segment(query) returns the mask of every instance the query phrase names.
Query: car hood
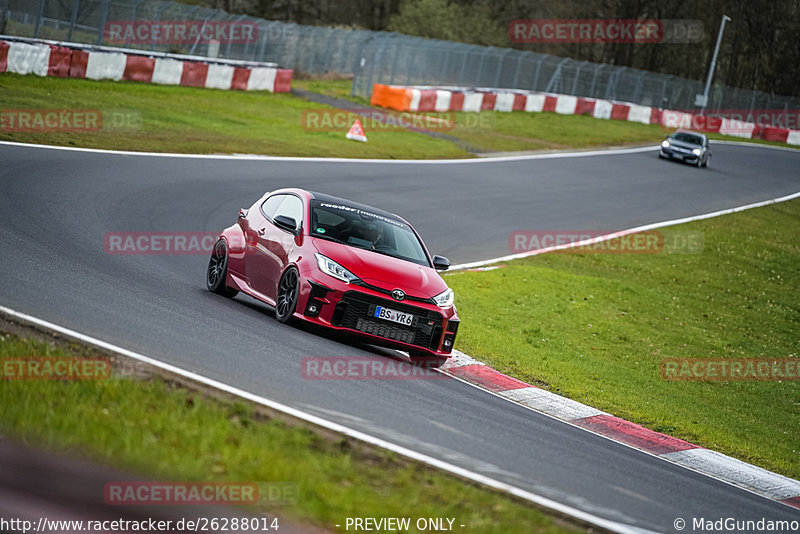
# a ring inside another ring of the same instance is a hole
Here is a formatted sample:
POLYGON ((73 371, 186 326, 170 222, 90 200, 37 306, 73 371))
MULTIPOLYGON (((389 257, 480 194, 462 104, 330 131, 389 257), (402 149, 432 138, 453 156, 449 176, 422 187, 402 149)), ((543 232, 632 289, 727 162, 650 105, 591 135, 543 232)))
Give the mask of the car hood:
POLYGON ((670 138, 669 140, 670 146, 674 146, 686 149, 690 151, 697 148, 701 148, 702 149, 701 145, 694 144, 676 140, 670 138))
POLYGON ((402 289, 407 295, 422 298, 429 298, 437 295, 448 289, 447 285, 435 269, 378 253, 312 237, 315 248, 322 254, 335 261, 367 283, 389 291, 396 289, 402 289))

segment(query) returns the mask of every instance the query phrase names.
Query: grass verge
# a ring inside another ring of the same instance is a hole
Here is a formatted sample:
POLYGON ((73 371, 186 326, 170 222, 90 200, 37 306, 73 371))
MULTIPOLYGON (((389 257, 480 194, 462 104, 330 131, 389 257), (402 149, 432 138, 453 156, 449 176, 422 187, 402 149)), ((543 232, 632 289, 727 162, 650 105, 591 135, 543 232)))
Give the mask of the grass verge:
POLYGON ((44 110, 51 109, 94 109, 106 112, 123 112, 134 118, 121 127, 104 127, 98 132, 36 132, 0 131, 0 140, 106 149, 160 152, 193 153, 265 154, 280 156, 303 156, 365 158, 461 158, 471 156, 447 140, 435 139, 423 134, 401 130, 368 132, 369 142, 361 143, 344 138, 349 125, 337 132, 315 131, 304 128, 304 111, 330 108, 284 93, 229 91, 138 83, 28 76, 4 73, 0 77, 0 109, 44 110))
MULTIPOLYGON (((263 511, 333 530, 348 517, 451 517, 474 532, 498 533, 515 532, 569 533, 585 530, 561 518, 526 503, 353 440, 316 432, 309 426, 289 424, 249 404, 221 398, 215 398, 148 374, 147 368, 130 369, 131 361, 114 361, 114 378, 100 381, 0 381, 0 431, 46 450, 79 456, 115 467, 136 472, 153 480, 284 482, 297 484, 297 503, 263 511)), ((0 355, 4 357, 98 355, 78 345, 7 334, 0 336, 0 355)))
MULTIPOLYGON (((29 76, 5 73, 0 76, 0 110, 27 110, 92 109, 106 112, 106 125, 99 131, 46 131, 32 132, 14 131, 4 125, 0 131, 0 140, 92 148, 160 152, 195 153, 258 154, 289 156, 405 159, 462 158, 473 156, 452 140, 394 128, 367 128, 367 144, 345 139, 349 123, 333 131, 315 131, 313 122, 325 122, 316 115, 317 110, 333 109, 290 94, 272 94, 265 92, 226 91, 176 86, 163 86, 139 83, 29 76), (132 117, 118 126, 109 126, 110 112, 118 112, 116 117, 132 117), (315 120, 303 120, 309 110, 315 116, 315 120)), ((662 139, 665 132, 660 126, 549 113, 505 113, 485 111, 480 113, 455 113, 455 128, 440 132, 470 145, 476 151, 493 152, 565 149, 654 144, 662 139)), ((293 87, 368 105, 365 99, 350 96, 351 79, 337 80, 294 80, 293 87)), ((716 139, 738 139, 716 135, 716 139)))
POLYGON ((504 372, 629 420, 795 478, 800 477, 800 381, 732 381, 724 382, 664 381, 658 367, 664 358, 797 358, 800 353, 800 310, 796 296, 800 281, 800 241, 796 238, 800 220, 800 200, 796 200, 679 226, 673 230, 699 232, 703 237, 703 252, 691 254, 607 254, 549 253, 509 263, 494 271, 452 273, 445 278, 456 293, 461 319, 458 348, 504 372))

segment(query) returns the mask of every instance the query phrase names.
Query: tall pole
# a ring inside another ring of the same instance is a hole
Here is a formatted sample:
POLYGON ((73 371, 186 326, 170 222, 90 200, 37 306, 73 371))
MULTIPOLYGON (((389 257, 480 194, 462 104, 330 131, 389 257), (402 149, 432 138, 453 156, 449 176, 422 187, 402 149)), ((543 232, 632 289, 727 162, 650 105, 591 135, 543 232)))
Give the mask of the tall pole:
POLYGON ((708 103, 708 96, 715 68, 723 34, 726 22, 732 20, 731 18, 723 14, 716 44, 709 70, 702 99, 701 106, 703 112, 706 108, 708 103))

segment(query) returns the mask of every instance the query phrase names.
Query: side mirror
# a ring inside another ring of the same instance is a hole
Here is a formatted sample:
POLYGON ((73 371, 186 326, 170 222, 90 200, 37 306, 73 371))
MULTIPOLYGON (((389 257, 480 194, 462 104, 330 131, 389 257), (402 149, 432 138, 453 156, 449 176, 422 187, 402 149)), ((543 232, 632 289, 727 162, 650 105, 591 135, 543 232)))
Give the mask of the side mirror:
POLYGON ((447 258, 442 256, 434 255, 432 259, 434 267, 437 271, 443 271, 447 270, 450 266, 450 262, 447 258))
POLYGON ((274 217, 274 221, 275 225, 282 229, 292 233, 296 235, 298 230, 297 223, 294 218, 283 215, 278 215, 274 217))
POLYGON ((249 212, 249 209, 245 208, 240 208, 238 216, 239 219, 243 219, 247 217, 249 212))

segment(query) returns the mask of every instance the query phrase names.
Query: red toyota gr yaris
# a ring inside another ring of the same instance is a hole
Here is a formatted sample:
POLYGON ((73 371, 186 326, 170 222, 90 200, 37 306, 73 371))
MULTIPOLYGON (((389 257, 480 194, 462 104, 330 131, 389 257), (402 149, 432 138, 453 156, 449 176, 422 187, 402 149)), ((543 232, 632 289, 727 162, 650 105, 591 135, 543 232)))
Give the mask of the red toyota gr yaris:
POLYGON ((418 234, 408 222, 394 214, 347 200, 299 189, 282 189, 265 194, 248 209, 241 209, 236 223, 223 231, 213 249, 207 272, 207 286, 210 291, 230 297, 241 291, 274 307, 277 320, 283 322, 296 318, 327 327, 354 333, 369 339, 373 343, 407 350, 413 359, 442 362, 451 353, 459 324, 452 292, 438 272, 450 267, 445 257, 430 255, 418 234))

